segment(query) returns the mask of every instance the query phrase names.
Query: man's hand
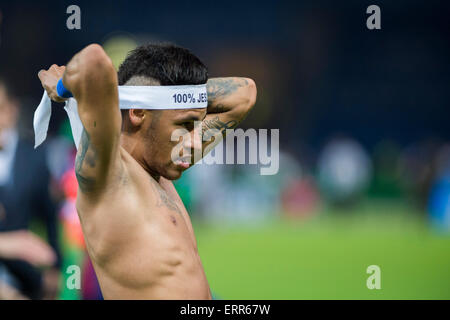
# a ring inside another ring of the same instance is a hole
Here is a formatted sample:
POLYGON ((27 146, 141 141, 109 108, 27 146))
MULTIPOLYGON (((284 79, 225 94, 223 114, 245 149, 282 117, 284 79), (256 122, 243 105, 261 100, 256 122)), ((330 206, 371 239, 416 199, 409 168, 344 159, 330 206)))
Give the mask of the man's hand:
POLYGON ((9 259, 17 259, 26 261, 35 266, 50 266, 54 264, 56 260, 56 256, 52 248, 40 238, 31 232, 22 230, 18 231, 4 232, 0 233, 0 256, 9 259))
POLYGON ((62 98, 58 96, 56 88, 58 82, 62 77, 65 71, 65 66, 58 66, 54 64, 47 70, 39 70, 38 76, 44 89, 46 90, 48 95, 53 101, 58 102, 63 102, 68 99, 62 98))

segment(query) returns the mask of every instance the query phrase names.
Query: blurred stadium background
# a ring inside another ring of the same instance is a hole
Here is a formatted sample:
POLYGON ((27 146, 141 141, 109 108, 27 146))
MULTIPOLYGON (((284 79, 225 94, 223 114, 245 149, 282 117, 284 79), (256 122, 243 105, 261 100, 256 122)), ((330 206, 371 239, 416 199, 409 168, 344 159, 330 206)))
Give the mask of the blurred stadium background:
MULTIPOLYGON (((450 299, 450 83, 449 6, 439 1, 252 1, 217 2, 153 1, 21 1, 0 2, 0 73, 12 83, 21 100, 21 130, 31 135, 33 112, 43 94, 36 72, 55 63, 63 66, 78 51, 91 42, 101 43, 117 66, 129 50, 146 41, 171 41, 190 49, 208 65, 211 76, 247 76, 255 79, 258 89, 257 105, 240 127, 280 129, 280 172, 272 176, 260 176, 258 165, 195 166, 175 183, 192 217, 202 259, 213 292, 222 299, 450 299), (369 31, 366 27, 366 7, 375 3, 381 7, 381 30, 369 31), (380 265, 382 290, 369 290, 366 286, 368 265, 380 265), (66 8, 75 3, 81 8, 81 30, 68 30, 66 8)), ((50 126, 51 141, 47 142, 49 166, 58 189, 64 260, 63 269, 72 264, 86 265, 83 240, 75 210, 76 182, 73 172, 74 148, 66 115, 61 106, 55 105, 50 126)), ((61 299, 90 298, 79 290, 70 290, 62 286, 61 299)), ((89 275, 83 274, 85 286, 92 285, 89 275)), ((39 233, 40 227, 37 223, 31 227, 39 233)))

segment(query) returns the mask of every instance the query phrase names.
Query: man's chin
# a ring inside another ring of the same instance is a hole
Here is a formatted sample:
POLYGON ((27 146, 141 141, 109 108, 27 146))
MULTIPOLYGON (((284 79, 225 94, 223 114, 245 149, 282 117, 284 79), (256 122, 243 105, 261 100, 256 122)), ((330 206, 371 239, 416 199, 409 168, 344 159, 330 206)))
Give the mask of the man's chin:
POLYGON ((176 180, 180 178, 181 177, 184 170, 180 170, 179 168, 169 168, 168 170, 163 173, 165 174, 161 174, 165 179, 170 180, 176 180))

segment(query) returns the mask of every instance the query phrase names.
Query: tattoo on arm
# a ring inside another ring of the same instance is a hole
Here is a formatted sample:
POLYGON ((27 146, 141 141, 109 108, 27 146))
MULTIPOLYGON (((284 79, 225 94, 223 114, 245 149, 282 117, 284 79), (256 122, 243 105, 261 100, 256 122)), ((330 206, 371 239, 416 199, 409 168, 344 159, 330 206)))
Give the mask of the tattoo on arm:
POLYGON ((214 119, 204 121, 202 129, 203 137, 208 140, 218 131, 214 131, 217 130, 223 134, 227 133, 226 132, 226 129, 233 129, 237 126, 238 122, 239 121, 233 120, 231 120, 227 122, 226 123, 221 121, 217 115, 216 117, 212 118, 214 119))
POLYGON ((97 158, 97 153, 94 147, 90 143, 90 137, 87 131, 83 128, 80 146, 76 157, 75 164, 75 171, 79 186, 82 192, 89 192, 93 190, 95 186, 95 178, 87 177, 82 171, 84 163, 91 168, 93 168, 96 166, 97 158))
MULTIPOLYGON (((224 98, 235 92, 238 88, 243 86, 248 85, 248 81, 246 79, 238 78, 239 79, 233 78, 212 78, 207 83, 207 89, 208 99, 209 103, 210 103, 219 98, 224 98)), ((223 109, 223 104, 222 107, 223 109)))
POLYGON ((237 92, 239 88, 248 86, 249 82, 246 78, 232 77, 228 77, 224 78, 215 78, 209 79, 207 83, 208 103, 207 114, 219 114, 211 119, 203 121, 202 128, 203 146, 205 147, 210 146, 211 139, 213 136, 216 143, 216 138, 225 137, 227 129, 234 129, 245 116, 245 110, 231 113, 232 110, 236 107, 236 103, 245 92, 246 91, 237 92), (221 121, 219 115, 227 113, 227 116, 223 116, 221 121), (222 121, 225 118, 227 122, 222 121))

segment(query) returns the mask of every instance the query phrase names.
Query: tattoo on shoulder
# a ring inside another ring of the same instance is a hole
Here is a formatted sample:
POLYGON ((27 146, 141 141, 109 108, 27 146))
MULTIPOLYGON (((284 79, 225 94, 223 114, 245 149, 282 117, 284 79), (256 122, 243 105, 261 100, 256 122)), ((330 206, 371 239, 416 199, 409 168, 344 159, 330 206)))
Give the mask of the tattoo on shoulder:
POLYGON ((83 172, 84 164, 85 164, 91 168, 95 168, 98 156, 95 148, 91 145, 90 141, 90 137, 87 131, 83 129, 81 140, 78 152, 76 157, 75 164, 75 171, 79 186, 82 192, 89 192, 93 190, 95 185, 95 179, 91 177, 87 177, 83 172))
POLYGON ((213 79, 210 79, 207 84, 207 88, 208 100, 211 101, 216 99, 225 97, 235 92, 238 88, 243 86, 248 85, 248 81, 243 78, 217 78, 213 79))

